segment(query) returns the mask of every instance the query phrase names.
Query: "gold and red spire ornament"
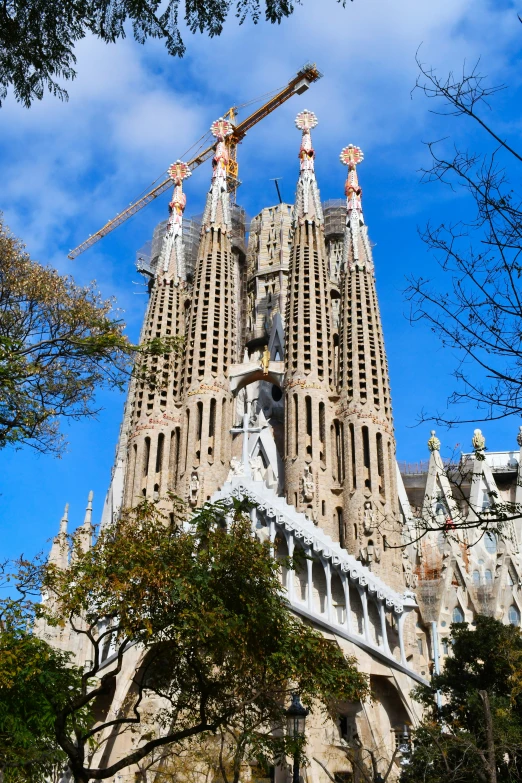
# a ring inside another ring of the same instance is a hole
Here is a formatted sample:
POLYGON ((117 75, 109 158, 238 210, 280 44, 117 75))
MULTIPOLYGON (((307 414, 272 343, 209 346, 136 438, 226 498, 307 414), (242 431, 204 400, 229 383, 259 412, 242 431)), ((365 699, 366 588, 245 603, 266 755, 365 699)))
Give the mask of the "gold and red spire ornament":
POLYGON ((347 211, 343 259, 345 270, 353 264, 358 267, 368 269, 373 269, 372 257, 362 210, 362 190, 358 182, 357 165, 363 162, 364 155, 360 147, 350 144, 342 149, 340 156, 340 162, 348 167, 348 175, 345 183, 346 207, 347 211))
POLYGON ((231 227, 230 218, 230 205, 227 184, 227 175, 229 159, 229 151, 225 140, 233 131, 233 124, 222 117, 213 122, 210 128, 211 133, 217 140, 215 151, 212 161, 213 169, 211 185, 203 218, 203 227, 208 232, 212 226, 220 228, 225 232, 231 227))
POLYGON ((178 160, 167 169, 169 176, 174 184, 173 196, 169 206, 170 215, 168 222, 160 260, 161 268, 164 274, 172 272, 177 283, 180 278, 185 279, 185 268, 182 239, 183 233, 182 219, 186 204, 186 196, 183 191, 183 180, 191 176, 191 172, 187 164, 178 160))
POLYGON ((299 152, 300 170, 293 216, 294 224, 314 220, 319 224, 323 224, 323 216, 318 187, 315 177, 314 165, 315 153, 312 143, 310 130, 318 125, 318 120, 314 112, 303 110, 297 116, 295 121, 296 127, 302 131, 301 147, 299 152))

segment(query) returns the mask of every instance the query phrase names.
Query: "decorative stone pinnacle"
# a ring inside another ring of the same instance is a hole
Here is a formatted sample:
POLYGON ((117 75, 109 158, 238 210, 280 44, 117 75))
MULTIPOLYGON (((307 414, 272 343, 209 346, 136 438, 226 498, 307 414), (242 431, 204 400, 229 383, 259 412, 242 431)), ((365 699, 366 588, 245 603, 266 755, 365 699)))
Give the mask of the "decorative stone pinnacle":
POLYGON ((364 155, 360 147, 351 144, 345 147, 344 147, 340 154, 340 159, 343 164, 348 166, 349 168, 353 168, 364 160, 364 155))
POLYGON ((317 115, 316 117, 315 113, 305 109, 296 116, 295 123, 297 128, 303 131, 309 131, 313 128, 317 126, 318 122, 317 115))
POLYGON ((364 160, 364 155, 360 147, 351 144, 343 148, 340 154, 340 161, 348 167, 348 174, 345 185, 345 193, 347 200, 347 212, 349 213, 355 210, 362 214, 362 205, 361 200, 362 190, 358 182, 356 166, 364 160))
POLYGON ((517 442, 520 447, 522 447, 522 425, 520 425, 518 434, 517 435, 517 442))
POLYGON ((223 141, 226 137, 232 133, 233 127, 232 123, 221 117, 212 123, 210 128, 211 134, 219 140, 217 141, 223 141))
POLYGON ((473 448, 477 451, 482 451, 485 447, 486 441, 480 429, 474 429, 474 434, 472 438, 472 442, 473 448))
POLYGON ((314 163, 315 153, 312 144, 310 130, 318 125, 318 120, 315 113, 308 110, 304 110, 297 115, 295 121, 296 127, 302 131, 302 136, 301 145, 299 153, 300 165, 301 172, 308 171, 314 172, 314 163))
POLYGON ((176 185, 181 185, 182 181, 193 175, 189 168, 187 164, 178 159, 175 163, 171 164, 171 165, 168 169, 168 174, 175 184, 176 185))
POLYGON ((431 430, 431 436, 427 442, 428 448, 430 452, 439 451, 441 444, 440 440, 436 436, 436 430, 431 430))

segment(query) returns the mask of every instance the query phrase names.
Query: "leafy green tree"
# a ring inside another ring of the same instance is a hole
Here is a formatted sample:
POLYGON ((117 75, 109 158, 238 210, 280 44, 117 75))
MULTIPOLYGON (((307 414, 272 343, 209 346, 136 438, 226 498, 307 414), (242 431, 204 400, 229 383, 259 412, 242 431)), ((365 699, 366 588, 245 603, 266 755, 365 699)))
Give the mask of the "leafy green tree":
POLYGON ((250 750, 270 758, 296 750, 289 739, 271 737, 267 726, 282 727, 290 693, 297 689, 304 704, 317 710, 334 710, 336 702, 366 697, 367 681, 337 646, 292 614, 281 593, 280 566, 267 545, 252 535, 247 508, 239 502, 230 510, 219 504, 201 509, 189 526, 179 510, 173 520, 164 518, 155 504, 144 502, 113 525, 101 531, 93 548, 83 552, 81 535, 76 537, 70 563, 66 568, 20 562, 14 577, 25 595, 42 590, 47 600, 42 604, 31 603, 27 611, 35 613, 40 636, 70 641, 70 646, 83 650, 81 663, 88 660, 79 685, 66 704, 56 703, 53 719, 54 745, 64 753, 76 781, 104 780, 166 748, 179 747, 188 740, 240 729, 250 750), (103 745, 122 731, 132 731, 133 748, 117 760, 103 760, 103 745), (130 676, 133 684, 122 708, 108 711, 118 676, 130 676), (136 652, 136 644, 143 653, 135 671, 126 671, 127 662, 136 652), (97 720, 84 729, 83 717, 87 709, 97 720), (107 647, 110 640, 111 658, 108 664, 107 647), (101 750, 94 763, 92 750, 101 750))
MULTIPOLYGON (((67 99, 67 93, 58 80, 72 80, 76 77, 74 47, 76 43, 90 33, 110 44, 125 36, 130 27, 137 42, 143 43, 150 37, 163 40, 169 55, 182 57, 186 49, 180 33, 179 14, 184 14, 184 20, 191 33, 207 33, 210 37, 219 36, 231 9, 235 8, 235 14, 241 25, 248 17, 257 24, 263 12, 267 22, 277 23, 294 12, 294 0, 183 0, 168 0, 167 4, 159 0, 6 0, 0 7, 0 106, 11 86, 17 100, 29 107, 34 100, 42 98, 46 89, 61 99, 67 99)), ((347 0, 337 0, 344 5, 347 0)))
POLYGON ((102 300, 93 283, 86 287, 78 287, 71 278, 31 260, 20 241, 11 235, 0 216, 0 449, 8 445, 29 445, 42 452, 60 454, 66 444, 60 430, 60 421, 67 418, 76 420, 96 414, 95 395, 100 387, 123 388, 134 368, 139 376, 153 386, 156 382, 149 358, 154 355, 174 352, 179 349, 179 341, 169 338, 152 340, 139 347, 132 345, 123 333, 124 325, 117 317, 112 300, 102 300))
POLYGON ((430 685, 416 689, 416 697, 426 709, 424 720, 413 735, 414 749, 400 783, 462 783, 474 780, 486 783, 514 783, 522 780, 522 636, 519 628, 504 624, 490 617, 477 616, 475 629, 466 623, 452 625, 452 654, 446 658, 444 668, 440 675, 434 676, 430 685), (436 690, 440 693, 442 707, 437 707, 436 690))

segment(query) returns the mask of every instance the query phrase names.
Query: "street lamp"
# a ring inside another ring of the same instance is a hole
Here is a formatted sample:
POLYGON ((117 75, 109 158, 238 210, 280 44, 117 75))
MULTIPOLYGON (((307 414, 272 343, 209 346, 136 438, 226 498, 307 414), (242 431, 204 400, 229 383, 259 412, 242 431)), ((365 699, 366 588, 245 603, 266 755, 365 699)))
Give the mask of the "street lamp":
MULTIPOLYGON (((298 693, 294 692, 292 695, 292 702, 290 706, 286 711, 287 719, 287 735, 296 740, 304 738, 305 730, 306 717, 309 711, 301 704, 298 693)), ((299 747, 297 743, 294 752, 292 783, 299 783, 300 776, 299 763, 299 747)))

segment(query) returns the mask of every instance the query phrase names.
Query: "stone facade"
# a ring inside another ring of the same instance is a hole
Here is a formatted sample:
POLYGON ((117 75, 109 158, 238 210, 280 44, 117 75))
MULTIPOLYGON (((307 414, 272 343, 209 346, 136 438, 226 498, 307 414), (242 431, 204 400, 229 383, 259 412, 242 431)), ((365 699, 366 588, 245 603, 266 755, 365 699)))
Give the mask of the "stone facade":
MULTIPOLYGON (((450 468, 443 462, 435 433, 429 440, 430 461, 420 466, 397 468, 388 370, 375 285, 375 271, 356 170, 363 153, 351 145, 340 154, 348 169, 344 199, 321 203, 315 175, 311 131, 317 121, 312 112, 301 112, 296 123, 302 132, 296 202, 264 208, 252 221, 245 253, 246 215, 239 207, 230 205, 226 182, 228 122, 219 119, 212 127, 216 140, 212 179, 203 216, 190 220, 190 240, 183 224, 183 180, 189 175, 179 160, 171 169, 175 187, 169 221, 155 231, 153 263, 140 262, 148 277, 150 296, 140 339, 184 337, 184 357, 151 356, 130 384, 110 488, 105 503, 102 525, 110 525, 121 508, 145 496, 169 511, 168 490, 195 507, 208 501, 247 495, 254 503, 253 532, 271 543, 275 557, 283 558, 301 548, 307 556, 305 570, 298 574, 283 570, 282 579, 292 610, 336 642, 370 676, 375 702, 342 705, 343 717, 336 723, 310 717, 307 737, 313 762, 304 775, 309 783, 327 783, 327 773, 349 775, 343 744, 358 734, 364 746, 376 750, 384 773, 404 724, 415 724, 419 713, 409 694, 417 682, 426 681, 447 655, 449 623, 487 611, 505 621, 519 624, 522 611, 521 522, 506 522, 500 534, 465 533, 456 522, 495 519, 495 507, 522 504, 522 434, 518 451, 488 454, 480 430, 473 437, 473 451, 450 468), (193 233, 201 231, 196 254, 193 233)), ((126 654, 111 709, 120 709, 143 655, 136 646, 126 654)), ((64 649, 71 649, 81 664, 89 659, 89 650, 76 648, 74 639, 55 629, 40 628, 39 632, 64 649)), ((58 567, 67 567, 65 514, 50 555, 58 567)), ((94 762, 107 764, 126 749, 129 735, 107 737, 107 751, 94 762)), ((91 502, 79 534, 83 546, 89 546, 91 502)), ((277 783, 287 782, 288 770, 276 769, 277 783)), ((132 782, 136 770, 128 770, 121 779, 132 782)), ((109 648, 103 666, 113 665, 109 648)))

